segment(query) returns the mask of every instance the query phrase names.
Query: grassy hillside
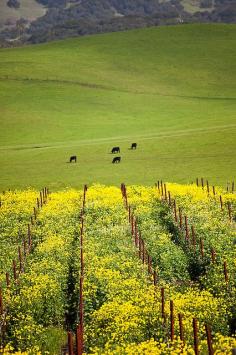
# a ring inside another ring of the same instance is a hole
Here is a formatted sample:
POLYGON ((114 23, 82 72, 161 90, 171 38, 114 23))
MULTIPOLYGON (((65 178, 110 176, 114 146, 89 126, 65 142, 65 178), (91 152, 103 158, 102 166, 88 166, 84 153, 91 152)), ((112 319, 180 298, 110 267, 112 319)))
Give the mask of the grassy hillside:
POLYGON ((205 176, 212 182, 224 183, 235 176, 236 88, 236 25, 186 25, 182 26, 154 28, 92 36, 35 46, 0 50, 0 102, 1 124, 0 142, 1 164, 1 188, 49 185, 52 189, 67 186, 80 186, 84 183, 97 182, 116 184, 120 182, 150 184, 161 178, 171 181, 186 182, 194 180, 196 176, 205 176), (120 145, 122 161, 120 165, 112 165, 110 151, 113 145, 120 145), (71 154, 78 154, 78 164, 67 164, 68 159, 71 154), (129 151, 129 146, 134 141, 138 143, 138 151, 129 151))

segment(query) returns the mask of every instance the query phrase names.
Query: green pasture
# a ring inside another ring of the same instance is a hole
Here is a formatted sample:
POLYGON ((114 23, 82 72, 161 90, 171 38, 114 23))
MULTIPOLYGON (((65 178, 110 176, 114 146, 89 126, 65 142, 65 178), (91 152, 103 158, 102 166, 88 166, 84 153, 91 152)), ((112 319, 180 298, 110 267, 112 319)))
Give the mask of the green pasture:
POLYGON ((30 186, 40 188, 45 185, 54 190, 69 186, 79 187, 85 183, 119 184, 123 182, 130 184, 152 184, 159 179, 178 182, 191 182, 197 177, 206 177, 212 183, 225 184, 236 176, 236 25, 181 25, 90 36, 33 46, 0 50, 0 162, 1 170, 0 189, 23 188, 30 186), (121 149, 121 164, 112 164, 111 148, 118 145, 121 149), (69 157, 76 154, 78 158, 77 164, 68 164, 69 157), (128 149, 133 141, 138 143, 138 148, 135 152, 128 149))

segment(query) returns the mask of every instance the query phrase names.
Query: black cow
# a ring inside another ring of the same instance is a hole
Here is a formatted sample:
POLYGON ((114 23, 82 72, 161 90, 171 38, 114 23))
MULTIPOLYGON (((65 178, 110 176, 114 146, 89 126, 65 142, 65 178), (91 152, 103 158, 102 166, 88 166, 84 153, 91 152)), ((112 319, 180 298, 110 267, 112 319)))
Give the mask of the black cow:
POLYGON ((70 163, 74 161, 76 164, 77 160, 77 156, 71 156, 70 159, 70 163))
POLYGON ((118 147, 113 147, 111 151, 111 153, 120 153, 120 148, 118 147))
POLYGON ((121 159, 121 157, 114 157, 112 161, 112 163, 120 163, 121 159))
POLYGON ((136 149, 137 147, 137 143, 132 143, 130 150, 131 149, 136 149))

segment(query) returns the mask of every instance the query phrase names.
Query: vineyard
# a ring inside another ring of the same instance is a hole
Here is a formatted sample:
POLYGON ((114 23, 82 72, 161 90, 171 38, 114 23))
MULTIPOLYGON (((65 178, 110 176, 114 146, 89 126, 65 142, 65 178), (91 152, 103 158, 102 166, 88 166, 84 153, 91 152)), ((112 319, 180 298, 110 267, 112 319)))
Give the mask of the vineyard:
POLYGON ((83 190, 68 189, 60 192, 51 192, 46 188, 39 192, 34 190, 16 191, 5 191, 0 194, 0 270, 0 353, 5 355, 16 354, 67 354, 71 355, 92 354, 125 354, 129 355, 144 354, 236 354, 236 235, 235 231, 236 211, 236 196, 233 184, 225 190, 197 180, 196 184, 182 185, 158 181, 154 187, 134 186, 109 187, 100 185, 84 186, 83 190))

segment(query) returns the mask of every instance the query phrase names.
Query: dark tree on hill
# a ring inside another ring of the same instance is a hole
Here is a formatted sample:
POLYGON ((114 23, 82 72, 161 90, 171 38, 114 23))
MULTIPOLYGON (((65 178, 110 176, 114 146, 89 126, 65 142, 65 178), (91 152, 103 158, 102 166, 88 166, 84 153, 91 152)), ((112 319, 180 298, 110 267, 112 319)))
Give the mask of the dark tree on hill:
POLYGON ((211 8, 213 4, 213 1, 211 0, 201 0, 200 6, 202 7, 200 8, 211 8))
POLYGON ((8 7, 18 9, 20 6, 20 2, 17 0, 8 0, 7 5, 8 7))
POLYGON ((68 1, 66 0, 35 0, 39 3, 50 8, 54 7, 55 8, 60 7, 64 7, 68 1))

